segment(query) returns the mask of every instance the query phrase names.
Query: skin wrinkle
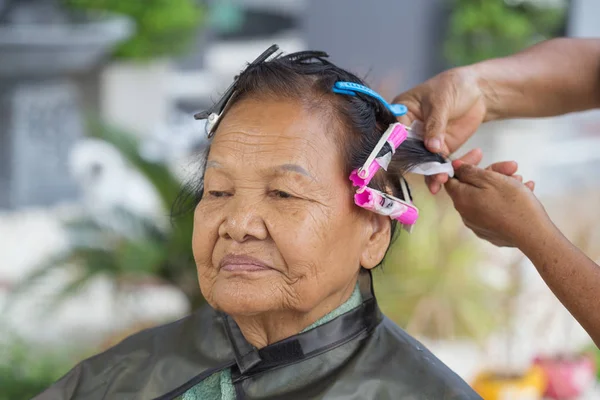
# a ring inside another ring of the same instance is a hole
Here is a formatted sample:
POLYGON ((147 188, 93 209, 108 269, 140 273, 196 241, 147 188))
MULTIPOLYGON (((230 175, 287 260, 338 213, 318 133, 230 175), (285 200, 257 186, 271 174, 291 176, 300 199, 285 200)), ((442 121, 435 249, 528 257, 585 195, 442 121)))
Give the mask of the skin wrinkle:
MULTIPOLYGON (((345 144, 349 135, 356 135, 356 133, 352 132, 346 121, 342 117, 336 110, 340 108, 339 106, 342 101, 338 96, 329 92, 317 92, 312 92, 309 98, 301 96, 301 92, 295 95, 291 93, 286 99, 294 101, 299 98, 302 106, 308 113, 313 114, 320 113, 322 116, 322 123, 324 124, 327 135, 338 146, 338 150, 344 155, 344 160, 346 163, 350 161, 345 144)), ((257 100, 279 101, 283 99, 280 93, 268 91, 260 93, 256 96, 257 100)), ((311 83, 315 81, 313 78, 309 78, 311 83)), ((350 170, 346 172, 349 174, 350 170)))
POLYGON ((390 219, 357 208, 353 202, 351 184, 345 172, 346 167, 336 135, 330 135, 331 120, 326 121, 320 113, 309 113, 298 102, 247 98, 234 104, 220 123, 210 148, 205 176, 203 197, 196 207, 193 240, 192 244, 202 293, 212 306, 229 314, 235 319, 247 340, 259 348, 297 333, 336 308, 349 298, 355 286, 360 267, 373 268, 382 260, 390 240, 390 219), (219 270, 220 262, 226 254, 249 255, 273 266, 274 270, 237 274, 219 270), (282 197, 276 191, 284 191, 293 197, 282 197), (303 173, 296 166, 303 168, 312 178, 303 173))
MULTIPOLYGON (((317 183, 317 180, 308 181, 303 177, 296 174, 292 175, 279 173, 280 180, 278 181, 278 185, 274 185, 279 187, 284 191, 300 199, 312 202, 317 203, 326 208, 329 207, 326 202, 317 200, 316 198, 310 198, 305 193, 305 191, 300 191, 296 189, 303 185, 308 191, 308 187, 313 192, 313 196, 323 198, 329 202, 333 200, 331 195, 324 186, 318 186, 314 185, 306 186, 307 183, 317 183), (290 184, 290 181, 295 181, 295 184, 290 184)), ((252 182, 245 180, 240 181, 236 180, 235 186, 239 187, 239 190, 251 189, 254 187, 252 182)), ((271 173, 265 173, 265 175, 273 177, 278 175, 271 173)), ((293 207, 290 212, 295 212, 293 207)), ((260 199, 255 199, 256 201, 260 201, 260 199)))

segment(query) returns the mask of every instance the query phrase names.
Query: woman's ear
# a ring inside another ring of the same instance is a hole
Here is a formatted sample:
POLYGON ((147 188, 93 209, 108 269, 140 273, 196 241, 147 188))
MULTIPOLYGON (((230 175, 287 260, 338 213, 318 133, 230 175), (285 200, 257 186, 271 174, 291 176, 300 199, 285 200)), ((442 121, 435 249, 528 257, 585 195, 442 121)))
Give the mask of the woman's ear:
POLYGON ((367 269, 372 269, 381 263, 390 244, 391 236, 391 221, 389 217, 373 213, 367 211, 368 215, 367 219, 366 234, 366 242, 360 257, 360 265, 367 269))

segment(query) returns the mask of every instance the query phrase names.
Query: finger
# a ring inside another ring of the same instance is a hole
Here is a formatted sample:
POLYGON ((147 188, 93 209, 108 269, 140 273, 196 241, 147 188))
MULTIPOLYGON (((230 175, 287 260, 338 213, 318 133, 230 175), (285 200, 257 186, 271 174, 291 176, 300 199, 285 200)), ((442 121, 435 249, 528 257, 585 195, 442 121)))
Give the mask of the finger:
POLYGON ((434 153, 440 153, 443 149, 444 139, 444 135, 446 131, 449 114, 450 111, 448 106, 440 104, 441 105, 433 105, 431 111, 425 117, 424 138, 424 142, 427 148, 434 153))
MULTIPOLYGON (((464 163, 475 165, 479 165, 483 157, 481 149, 477 148, 471 150, 458 159, 453 161, 452 165, 455 169, 460 167, 464 163)), ((436 174, 436 179, 439 183, 444 184, 448 179, 448 174, 436 174)))
POLYGON ((517 172, 518 168, 518 164, 514 161, 502 161, 504 162, 499 162, 492 164, 485 169, 488 170, 493 171, 508 176, 512 176, 517 172))
POLYGON ((440 191, 441 187, 441 184, 433 180, 429 186, 430 192, 435 195, 436 194, 440 191))
POLYGON ((449 178, 448 174, 436 174, 432 176, 434 180, 441 185, 445 184, 448 180, 449 178))
POLYGON ((441 184, 435 179, 436 175, 433 175, 429 176, 425 176, 425 182, 431 194, 436 194, 440 191, 441 187, 441 184))
POLYGON ((399 122, 408 127, 410 127, 410 126, 412 122, 408 114, 406 114, 397 118, 398 122, 399 122))
POLYGON ((525 183, 526 188, 527 187, 533 192, 535 188, 535 183, 533 181, 529 181, 525 183))
POLYGON ((446 192, 450 198, 454 207, 461 217, 466 226, 470 228, 470 223, 467 218, 474 206, 477 209, 480 198, 479 196, 481 191, 482 190, 467 183, 464 183, 455 178, 450 178, 444 186, 446 192))
POLYGON ((460 179, 453 178, 449 178, 447 182, 444 184, 444 188, 454 203, 464 203, 464 200, 469 200, 471 196, 475 194, 474 190, 476 190, 473 185, 460 181, 460 179))
POLYGON ((481 149, 477 148, 471 150, 456 160, 458 160, 468 164, 475 165, 479 165, 483 157, 483 155, 481 149))
POLYGON ((429 188, 430 185, 434 180, 435 175, 427 175, 423 177, 428 188, 429 188))
MULTIPOLYGON (((468 152, 456 161, 466 162, 470 164, 477 165, 481 162, 483 156, 481 149, 477 148, 468 152)), ((436 174, 432 176, 433 181, 437 182, 440 186, 446 183, 449 178, 448 174, 436 174)))
POLYGON ((463 160, 459 159, 452 161, 452 166, 455 171, 461 167, 461 166, 466 163, 463 160))
POLYGON ((437 176, 443 174, 439 174, 437 175, 430 175, 425 177, 425 183, 431 194, 436 194, 442 189, 442 185, 445 183, 447 179, 440 182, 440 178, 437 176))
POLYGON ((410 126, 415 119, 418 119, 416 114, 420 114, 420 102, 415 99, 411 93, 412 91, 405 92, 399 95, 393 100, 393 104, 401 104, 407 107, 408 110, 407 113, 397 118, 398 122, 399 122, 406 126, 410 126))
POLYGON ((448 180, 446 184, 444 186, 446 191, 453 201, 456 199, 461 189, 464 184, 462 183, 457 179, 452 178, 448 180))
POLYGON ((485 187, 490 179, 488 174, 493 174, 493 172, 484 170, 472 165, 465 163, 460 160, 456 160, 452 163, 455 170, 455 176, 459 181, 481 188, 485 187))

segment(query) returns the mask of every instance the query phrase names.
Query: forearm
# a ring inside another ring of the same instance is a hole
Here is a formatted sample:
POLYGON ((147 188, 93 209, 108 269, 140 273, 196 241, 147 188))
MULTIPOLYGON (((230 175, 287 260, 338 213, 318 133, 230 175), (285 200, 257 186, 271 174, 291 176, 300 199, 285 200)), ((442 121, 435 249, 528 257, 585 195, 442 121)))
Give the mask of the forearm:
POLYGON ((487 111, 485 121, 510 118, 553 116, 600 107, 600 39, 583 39, 559 38, 540 43, 512 56, 484 61, 467 67, 476 75, 484 94, 487 111))
POLYGON ((570 242, 556 227, 552 226, 546 233, 541 235, 520 248, 532 262, 546 283, 561 302, 577 320, 592 338, 596 345, 600 347, 600 300, 600 267, 570 242))

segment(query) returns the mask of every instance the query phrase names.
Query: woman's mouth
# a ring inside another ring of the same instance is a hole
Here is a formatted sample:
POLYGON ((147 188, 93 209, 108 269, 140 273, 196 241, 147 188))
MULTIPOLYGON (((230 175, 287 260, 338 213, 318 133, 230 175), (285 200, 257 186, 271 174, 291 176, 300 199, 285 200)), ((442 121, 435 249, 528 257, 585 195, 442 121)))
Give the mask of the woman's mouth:
POLYGON ((268 265, 264 262, 256 258, 250 256, 242 255, 235 255, 229 254, 222 259, 220 263, 220 269, 225 271, 232 272, 255 272, 269 270, 274 269, 268 265))

